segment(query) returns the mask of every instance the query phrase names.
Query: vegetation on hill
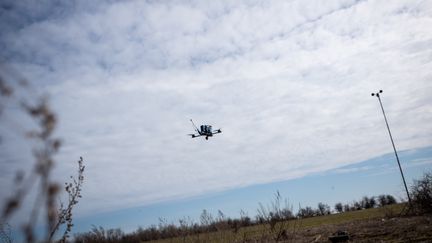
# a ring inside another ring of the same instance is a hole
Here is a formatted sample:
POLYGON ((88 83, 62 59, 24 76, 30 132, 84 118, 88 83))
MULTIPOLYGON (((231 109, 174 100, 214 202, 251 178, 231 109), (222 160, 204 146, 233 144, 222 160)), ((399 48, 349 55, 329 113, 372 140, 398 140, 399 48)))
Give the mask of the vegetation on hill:
POLYGON ((125 234, 119 229, 112 229, 106 230, 101 227, 94 227, 91 232, 75 234, 75 242, 129 242, 150 241, 177 238, 175 239, 190 239, 203 240, 202 238, 220 237, 233 240, 243 236, 244 239, 255 238, 266 238, 277 241, 289 238, 296 230, 308 227, 345 222, 351 220, 366 219, 378 217, 382 217, 391 212, 395 214, 400 212, 403 204, 396 204, 396 199, 390 195, 382 195, 375 197, 364 197, 360 200, 347 205, 347 210, 342 209, 338 214, 336 208, 333 212, 329 206, 323 203, 318 203, 317 208, 308 207, 302 208, 294 215, 292 208, 282 196, 277 192, 273 201, 267 207, 260 203, 255 217, 251 218, 242 211, 240 217, 233 219, 225 216, 220 210, 216 218, 206 210, 203 210, 200 218, 200 222, 194 222, 189 218, 181 219, 177 224, 173 223, 168 223, 167 219, 161 219, 158 226, 154 225, 144 229, 140 228, 133 233, 125 234), (370 203, 375 198, 384 198, 388 199, 379 204, 370 203), (373 209, 366 211, 364 209, 373 209))
POLYGON ((328 236, 341 228, 356 233, 350 237, 356 236, 358 240, 378 239, 402 241, 432 239, 431 223, 432 219, 426 213, 430 213, 431 193, 432 186, 431 173, 426 173, 423 178, 415 182, 411 190, 413 201, 411 206, 406 202, 398 202, 392 195, 380 195, 371 197, 365 196, 359 200, 344 204, 336 203, 333 210, 326 204, 319 202, 316 209, 309 206, 299 209, 295 215, 291 207, 277 192, 273 201, 268 205, 259 204, 257 214, 253 219, 242 211, 239 219, 226 217, 220 210, 215 218, 207 210, 203 210, 199 222, 194 222, 189 218, 179 220, 178 224, 170 223, 165 219, 161 219, 159 225, 154 225, 147 228, 140 228, 134 232, 126 234, 119 229, 106 230, 101 227, 94 227, 91 232, 75 234, 74 242, 140 242, 144 241, 175 242, 265 242, 293 241, 297 242, 328 241, 328 236), (404 226, 413 228, 413 234, 408 236, 404 232, 404 226))

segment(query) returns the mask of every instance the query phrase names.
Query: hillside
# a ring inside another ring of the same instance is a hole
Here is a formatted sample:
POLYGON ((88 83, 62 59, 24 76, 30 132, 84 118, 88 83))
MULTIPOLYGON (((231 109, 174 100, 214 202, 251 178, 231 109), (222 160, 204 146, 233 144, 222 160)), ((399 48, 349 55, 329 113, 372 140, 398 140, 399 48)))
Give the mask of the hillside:
POLYGON ((272 232, 269 225, 259 225, 242 228, 236 233, 231 230, 224 230, 217 232, 192 235, 186 235, 183 237, 154 241, 156 242, 230 242, 329 242, 329 237, 340 231, 346 232, 349 237, 349 242, 375 242, 379 241, 388 242, 432 242, 432 216, 428 215, 418 216, 401 216, 402 211, 405 209, 405 204, 398 204, 380 208, 376 208, 308 218, 292 220, 278 224, 272 232))

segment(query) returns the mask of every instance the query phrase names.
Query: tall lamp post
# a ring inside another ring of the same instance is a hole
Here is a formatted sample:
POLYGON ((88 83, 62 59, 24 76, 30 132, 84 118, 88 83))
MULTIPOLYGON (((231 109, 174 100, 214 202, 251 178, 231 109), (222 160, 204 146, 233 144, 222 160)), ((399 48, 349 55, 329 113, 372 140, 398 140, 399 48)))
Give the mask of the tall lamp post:
POLYGON ((371 93, 371 96, 375 96, 378 98, 380 105, 384 118, 388 131, 389 135, 394 151, 396 158, 400 171, 405 188, 409 202, 410 204, 411 202, 411 200, 407 186, 399 159, 392 136, 388 123, 384 110, 381 100, 380 95, 383 91, 382 90, 378 90, 380 91, 376 93, 371 93))

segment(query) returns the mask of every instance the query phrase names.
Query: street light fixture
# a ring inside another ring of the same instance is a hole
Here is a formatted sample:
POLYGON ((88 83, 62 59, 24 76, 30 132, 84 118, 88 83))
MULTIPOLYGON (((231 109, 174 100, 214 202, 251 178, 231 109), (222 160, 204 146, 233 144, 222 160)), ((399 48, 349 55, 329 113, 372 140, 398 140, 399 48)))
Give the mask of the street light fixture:
POLYGON ((410 204, 411 202, 411 200, 406 183, 402 169, 397 152, 392 136, 388 123, 383 107, 380 96, 380 94, 384 92, 382 90, 378 90, 380 91, 376 93, 371 93, 371 96, 375 96, 378 98, 381 108, 384 118, 388 131, 390 138, 394 151, 396 158, 400 171, 404 185, 407 195, 410 204))

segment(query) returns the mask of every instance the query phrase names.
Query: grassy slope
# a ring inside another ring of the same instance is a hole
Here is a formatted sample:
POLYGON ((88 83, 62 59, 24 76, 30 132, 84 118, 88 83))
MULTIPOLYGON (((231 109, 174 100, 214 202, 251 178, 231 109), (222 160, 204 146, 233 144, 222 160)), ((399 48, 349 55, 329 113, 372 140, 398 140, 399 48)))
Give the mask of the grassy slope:
MULTIPOLYGON (((363 220, 381 218, 388 216, 398 216, 405 206, 404 204, 397 204, 395 205, 387 206, 383 208, 377 208, 327 215, 308 218, 297 220, 292 220, 284 225, 284 229, 290 234, 299 230, 320 226, 338 224, 359 220, 363 220)), ((233 233, 232 230, 227 230, 219 232, 203 233, 203 234, 188 236, 185 239, 181 238, 167 239, 156 241, 157 242, 198 242, 196 241, 205 242, 228 242, 241 241, 244 239, 260 239, 265 235, 269 235, 270 230, 268 225, 258 225, 242 228, 241 228, 237 234, 233 233)))
POLYGON ((383 208, 377 208, 362 210, 348 212, 323 216, 308 218, 302 220, 302 227, 311 227, 330 224, 337 224, 349 221, 356 220, 372 219, 375 218, 384 217, 388 214, 392 214, 397 215, 401 212, 405 205, 406 204, 397 204, 393 205, 387 206, 383 208))

